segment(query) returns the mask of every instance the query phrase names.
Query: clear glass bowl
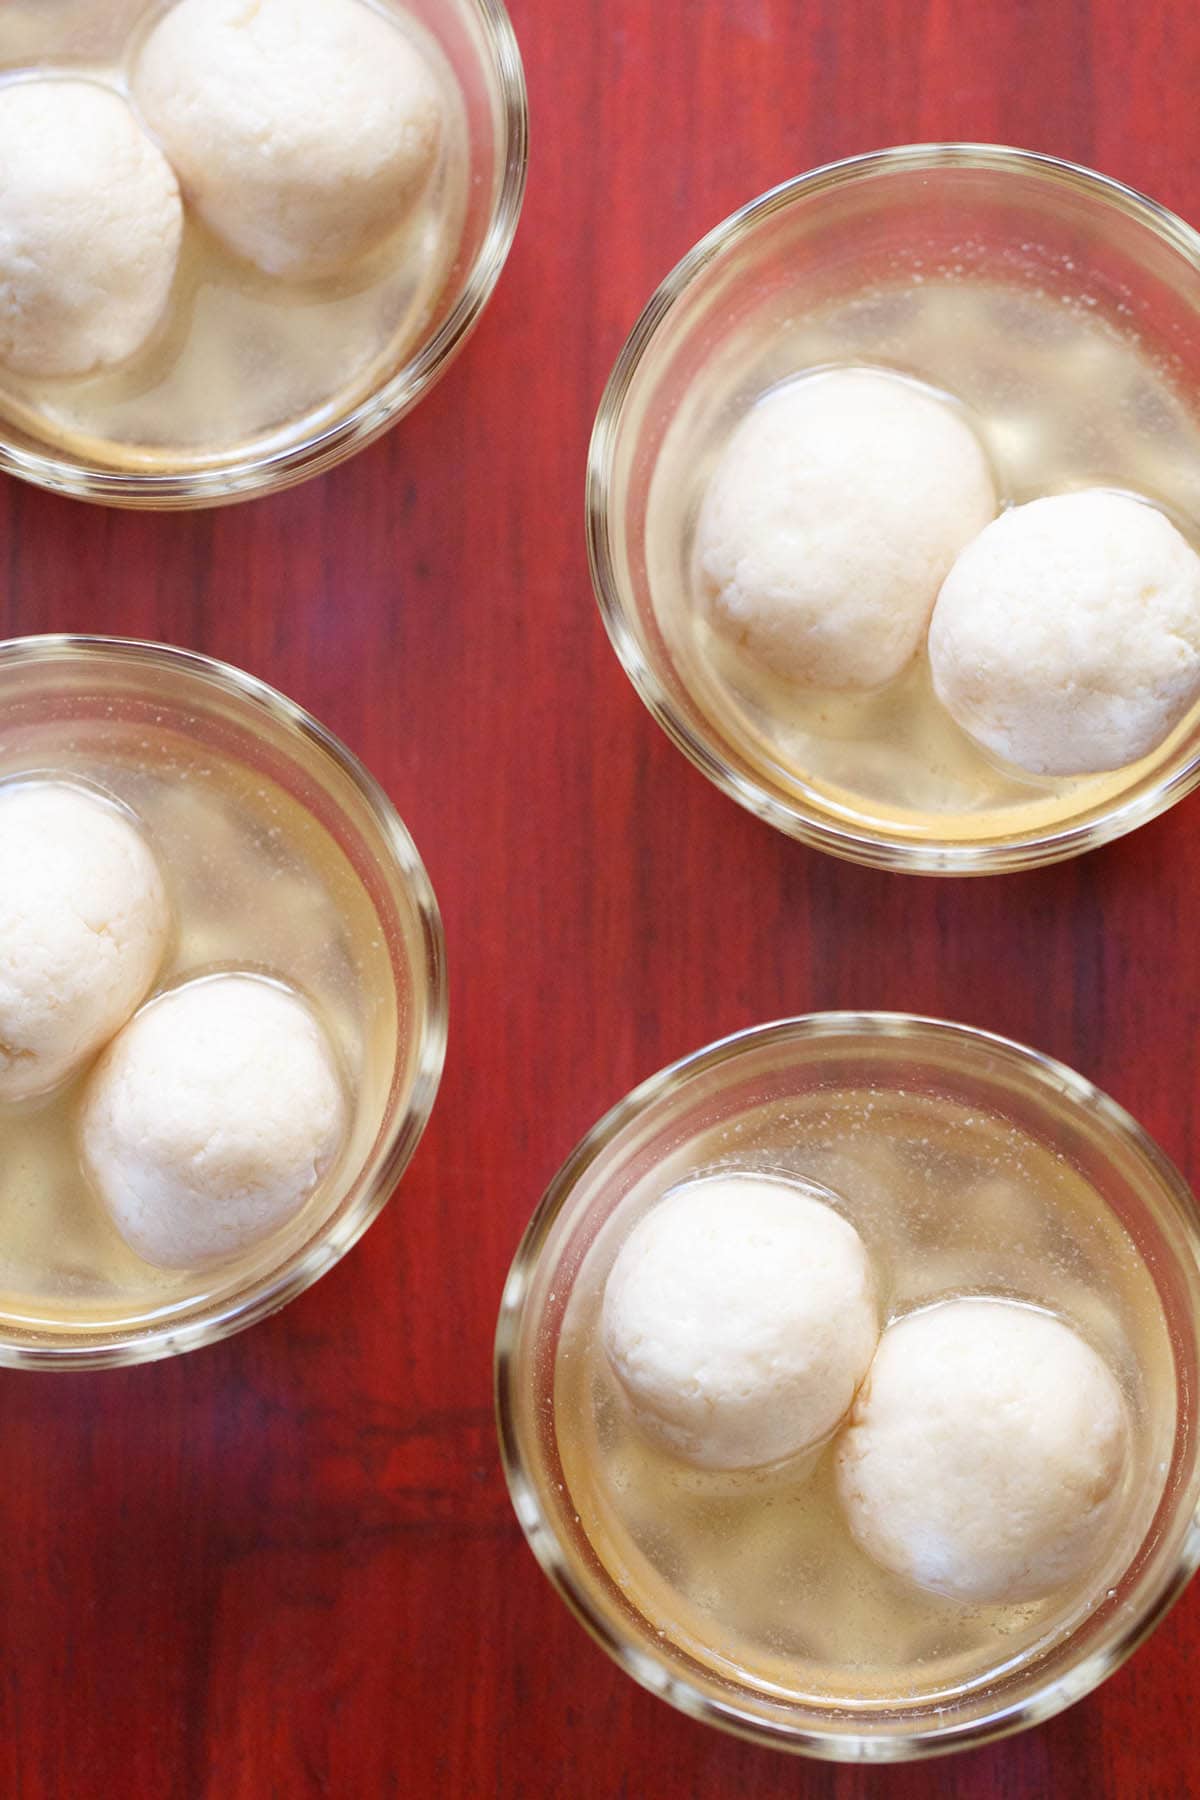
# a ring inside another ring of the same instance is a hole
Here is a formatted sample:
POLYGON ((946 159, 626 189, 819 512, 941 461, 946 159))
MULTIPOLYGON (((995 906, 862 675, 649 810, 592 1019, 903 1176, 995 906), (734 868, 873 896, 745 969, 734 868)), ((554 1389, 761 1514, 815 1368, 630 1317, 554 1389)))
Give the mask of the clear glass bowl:
MULTIPOLYGON (((1062 801, 1030 789, 1029 802, 968 817, 887 807, 830 780, 799 750, 789 757, 752 711, 724 704, 704 646, 689 623, 687 545, 695 514, 675 490, 698 482, 713 441, 762 389, 798 370, 780 347, 810 314, 858 308, 837 360, 889 363, 980 406, 968 382, 1003 396, 1008 343, 1020 348, 1014 322, 992 315, 965 344, 932 330, 909 354, 886 295, 928 296, 931 276, 994 284, 1086 324, 1092 347, 1111 325, 1115 340, 1137 345, 1180 401, 1169 419, 1153 393, 1111 391, 1080 362, 1074 397, 1080 411, 1080 457, 1096 485, 1137 486, 1126 467, 1107 462, 1121 417, 1152 436, 1163 502, 1194 522, 1200 515, 1200 426, 1178 422, 1200 394, 1200 236, 1164 209, 1106 177, 1053 159, 1003 147, 950 144, 894 148, 824 167, 773 189, 712 230, 672 271, 643 311, 617 361, 599 406, 587 474, 587 525, 594 586, 613 646, 640 696, 673 741, 717 786, 777 828, 831 853, 886 868, 953 874, 986 873, 1056 861, 1121 835, 1172 805, 1200 781, 1200 716, 1194 712, 1157 752, 1129 770, 1073 784, 1062 801)), ((1054 413, 1062 361, 1050 347, 1039 366, 1047 381, 1043 405, 1054 413)), ((895 764, 886 735, 871 749, 885 787, 895 764)))
POLYGON ((394 991, 371 990, 372 1027, 354 1100, 349 1146, 330 1191, 235 1267, 187 1273, 165 1297, 122 1294, 44 1318, 0 1295, 0 1364, 29 1368, 106 1367, 150 1360, 193 1349, 239 1330, 277 1310, 339 1261, 383 1208, 416 1148, 434 1103, 446 1049, 447 999, 444 942, 436 900, 415 846, 387 796, 353 754, 302 709, 247 673, 196 654, 152 644, 95 638, 46 636, 0 642, 0 778, 43 769, 86 775, 96 759, 126 760, 133 745, 151 748, 151 767, 175 793, 169 769, 181 746, 190 758, 213 758, 245 775, 250 791, 281 792, 310 836, 338 856, 339 893, 354 893, 353 951, 370 941, 371 967, 394 991))
MULTIPOLYGON (((148 470, 133 468, 105 455, 103 440, 92 440, 90 450, 71 455, 0 418, 0 469, 52 490, 111 505, 163 509, 208 507, 277 491, 325 471, 374 441, 415 405, 442 374, 474 328, 498 280, 513 241, 524 195, 528 150, 528 122, 525 84, 518 46, 502 0, 403 0, 404 9, 438 44, 456 80, 464 108, 468 140, 465 211, 457 253, 417 341, 405 335, 367 394, 352 388, 343 412, 325 406, 258 445, 192 460, 173 470, 162 457, 148 470)), ((47 21, 48 43, 53 48, 52 21, 47 21)))
POLYGON ((899 1760, 951 1751, 1037 1723, 1080 1698, 1112 1672, 1158 1622, 1200 1562, 1200 1464, 1197 1441, 1197 1373, 1200 1368, 1200 1214, 1180 1174, 1128 1114, 1074 1071, 1021 1046, 980 1031, 904 1015, 832 1013, 798 1018, 748 1030, 710 1046, 653 1076, 613 1108, 579 1144, 551 1184, 522 1240, 504 1290, 496 1341, 496 1395, 502 1455, 514 1508, 539 1563, 570 1608, 605 1650, 641 1684, 696 1718, 775 1747, 838 1760, 899 1760), (766 1104, 787 1106, 843 1084, 928 1094, 995 1111, 1079 1170, 1137 1244, 1161 1301, 1175 1369, 1176 1423, 1165 1486, 1148 1530, 1125 1572, 1066 1635, 961 1689, 914 1702, 871 1702, 840 1709, 757 1687, 729 1661, 702 1663, 654 1627, 610 1574, 584 1534, 565 1474, 555 1426, 555 1368, 564 1317, 586 1254, 623 1198, 670 1157, 675 1180, 697 1144, 736 1137, 739 1124, 766 1104))

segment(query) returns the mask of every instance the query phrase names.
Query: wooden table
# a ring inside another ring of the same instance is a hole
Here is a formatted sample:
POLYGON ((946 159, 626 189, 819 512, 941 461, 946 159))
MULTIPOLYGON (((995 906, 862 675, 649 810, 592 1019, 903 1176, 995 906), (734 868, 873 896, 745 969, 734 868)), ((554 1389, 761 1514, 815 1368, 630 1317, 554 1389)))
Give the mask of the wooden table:
POLYGON ((126 1373, 2 1377, 0 1792, 10 1800, 256 1800, 316 1796, 740 1797, 873 1795, 1168 1800, 1200 1793, 1193 1712, 1200 1586, 1100 1694, 1026 1736, 922 1770, 837 1771, 735 1743, 677 1716, 622 1677, 566 1614, 523 1545, 498 1467, 490 1407, 490 1340, 504 1271, 540 1190, 578 1135, 637 1079, 725 1031, 786 1013, 839 1006, 918 1010, 1000 1030, 1072 1062, 1131 1108, 1194 1179, 1200 1175, 1197 799, 1113 848, 1051 871, 970 884, 878 875, 818 856, 775 834, 727 802, 675 753, 636 700, 607 644, 589 591, 581 521, 584 448, 605 374, 649 290, 703 230, 775 181, 833 156, 938 136, 1006 141, 1084 161, 1200 218, 1200 12, 1185 0, 513 0, 531 90, 534 148, 527 208, 511 263, 481 328, 445 381, 391 436, 334 475, 267 502, 190 518, 108 514, 9 483, 0 488, 3 634, 76 629, 156 637, 227 657, 297 697, 366 758, 410 823, 444 906, 452 969, 451 1051, 434 1120, 399 1195, 352 1256, 281 1316, 215 1349, 126 1373))

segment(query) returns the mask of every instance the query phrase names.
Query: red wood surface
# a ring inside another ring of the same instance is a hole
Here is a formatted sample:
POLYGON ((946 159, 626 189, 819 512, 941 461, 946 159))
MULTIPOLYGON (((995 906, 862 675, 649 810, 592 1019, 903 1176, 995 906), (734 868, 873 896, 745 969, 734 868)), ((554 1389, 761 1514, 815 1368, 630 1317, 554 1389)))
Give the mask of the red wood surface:
POLYGON ((649 290, 702 231, 773 182, 833 156, 935 136, 1001 140, 1088 162, 1200 220, 1200 13, 1190 0, 513 0, 530 85, 534 144, 527 208, 510 266, 476 338, 436 392, 387 439, 335 474, 277 499, 190 518, 107 514, 9 483, 0 488, 3 634, 73 629, 152 636, 217 654, 268 678, 337 730, 385 782, 413 830, 443 903, 452 967, 452 1046, 435 1118, 400 1194, 352 1256, 288 1311, 241 1337, 169 1364, 93 1376, 4 1376, 0 1382, 0 1792, 9 1800, 86 1795, 242 1800, 300 1796, 856 1796, 1171 1800, 1200 1793, 1193 1733, 1200 1585, 1102 1692, 1037 1732, 924 1769, 835 1770, 738 1744, 677 1716, 622 1677, 570 1619, 534 1565, 509 1512, 489 1410, 491 1337, 503 1274, 539 1191, 577 1136, 638 1078, 723 1032, 787 1012, 835 1006, 915 1009, 1001 1030, 1072 1062, 1131 1107, 1194 1179, 1200 1177, 1197 1044, 1200 949, 1193 926, 1200 798, 1111 849, 1049 872, 966 884, 874 874, 809 853, 740 812, 683 762, 646 716, 608 649, 589 591, 580 518, 585 444, 606 371, 649 290))

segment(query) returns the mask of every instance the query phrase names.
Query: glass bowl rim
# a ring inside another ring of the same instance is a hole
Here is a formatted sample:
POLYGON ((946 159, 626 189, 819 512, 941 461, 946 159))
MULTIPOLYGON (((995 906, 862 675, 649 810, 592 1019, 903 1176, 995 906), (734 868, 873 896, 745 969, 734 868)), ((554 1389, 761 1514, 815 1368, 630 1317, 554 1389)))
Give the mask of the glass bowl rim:
POLYGON ((369 1154, 373 1172, 349 1214, 331 1217, 281 1270, 268 1271, 248 1289, 201 1317, 166 1321, 131 1335, 63 1345, 0 1341, 0 1367, 47 1370, 123 1367, 184 1353, 238 1333, 274 1313, 312 1285, 349 1252, 386 1205, 416 1149, 430 1117, 440 1083, 446 1051, 449 1005, 444 931, 435 893, 412 836, 380 783, 348 747, 301 706, 249 672, 205 654, 147 640, 85 634, 53 633, 0 640, 0 670, 25 663, 52 665, 59 657, 76 654, 115 665, 143 665, 186 675, 228 693, 293 736, 304 738, 347 779, 365 805, 392 867, 389 872, 410 899, 417 921, 425 1000, 423 1026, 412 1052, 413 1079, 407 1099, 369 1154), (336 1222, 339 1231, 332 1254, 327 1239, 336 1222))
POLYGON ((671 269, 643 308, 620 351, 602 393, 589 444, 585 493, 587 548, 593 589, 611 645, 642 703, 675 746, 727 796, 786 835, 846 860, 899 872, 957 876, 1006 872, 1043 866, 1113 841, 1164 812, 1200 785, 1200 746, 1185 762, 1166 770, 1144 792, 1111 803, 1094 817, 993 842, 967 843, 952 839, 913 840, 900 834, 837 821, 802 800, 785 798, 735 766, 677 707, 642 649, 624 597, 609 529, 614 453, 625 403, 653 341, 702 273, 773 215, 825 192, 905 169, 930 172, 964 169, 1033 176, 1052 186, 1077 191, 1147 228, 1200 272, 1200 233, 1160 203, 1112 177, 1064 159, 1001 144, 947 141, 895 146, 832 161, 779 183, 733 212, 703 236, 671 269))
POLYGON ((518 42, 503 0, 463 0, 476 16, 491 56, 499 105, 497 159, 500 176, 481 243, 458 285, 457 298, 433 335, 419 342, 398 369, 341 418, 276 449, 247 454, 217 466, 178 471, 148 472, 91 468, 65 455, 22 449, 7 439, 0 421, 0 470, 50 491, 99 504, 163 510, 187 510, 235 503, 281 491, 331 468, 370 445, 413 408, 443 374, 474 329, 495 288, 511 250, 521 212, 527 177, 529 126, 527 90, 518 42))
POLYGON ((656 1662, 653 1653, 619 1632, 591 1601, 588 1584, 578 1578, 561 1549, 554 1525, 543 1510, 521 1446, 513 1377, 532 1273, 551 1230, 589 1168, 629 1124, 698 1077, 775 1042, 807 1046, 824 1038, 845 1037, 872 1040, 918 1038, 985 1049, 1034 1079, 1036 1085, 1087 1107, 1149 1167, 1185 1227, 1194 1259, 1200 1266, 1200 1204, 1174 1162, 1125 1108, 1067 1064, 1000 1034, 920 1014, 837 1010, 791 1016, 738 1030, 676 1060, 638 1084, 608 1110, 577 1143, 550 1182, 523 1233, 505 1281, 494 1342, 493 1388, 501 1461, 513 1509, 534 1558, 570 1612, 626 1674, 688 1716, 750 1741, 825 1761, 882 1763, 930 1758, 977 1746, 1043 1722, 1088 1694, 1125 1662, 1174 1605, 1200 1564, 1200 1505, 1194 1506, 1177 1555, 1149 1589, 1136 1616, 1115 1637, 1027 1697, 962 1724, 901 1735, 830 1733, 766 1720, 732 1703, 714 1699, 656 1662))

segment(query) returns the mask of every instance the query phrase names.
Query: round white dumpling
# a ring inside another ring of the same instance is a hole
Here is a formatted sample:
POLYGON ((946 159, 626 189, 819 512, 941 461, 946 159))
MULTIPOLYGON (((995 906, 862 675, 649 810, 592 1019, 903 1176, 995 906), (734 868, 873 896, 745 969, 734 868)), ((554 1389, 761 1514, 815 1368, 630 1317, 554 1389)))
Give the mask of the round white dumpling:
POLYGON ((193 1267, 233 1255, 278 1229, 298 1212, 329 1168, 343 1143, 347 1112, 330 1044, 309 1005, 288 990, 255 975, 224 974, 197 979, 167 992, 143 1009, 116 1039, 90 1079, 81 1120, 82 1148, 91 1177, 120 1234, 143 1259, 162 1268, 193 1267))
POLYGON ((622 1246, 606 1282, 601 1331, 607 1356, 643 1430, 674 1454, 699 1467, 728 1470, 771 1464, 819 1444, 836 1428, 868 1366, 879 1334, 872 1272, 862 1240, 849 1222, 803 1187, 751 1174, 699 1179, 671 1192, 639 1221, 622 1246))
POLYGON ((163 879, 151 848, 135 825, 116 805, 86 789, 48 780, 0 784, 0 1102, 22 1100, 51 1091, 83 1065, 124 1025, 147 994, 162 959, 170 930, 170 911, 163 879))
POLYGON ((697 526, 697 562, 701 584, 718 627, 763 665, 795 684, 824 689, 872 689, 896 677, 918 651, 941 583, 959 551, 996 513, 996 495, 987 459, 964 416, 917 384, 880 370, 849 369, 808 376, 773 390, 755 404, 730 439, 706 490, 697 526))
POLYGON ((164 315, 175 274, 182 234, 182 205, 174 173, 121 96, 86 80, 40 79, 0 85, 0 362, 28 377, 80 377, 125 361, 144 345, 164 315))
POLYGON ((993 754, 1034 774, 1061 776, 1113 770, 1139 760, 1163 740, 1200 695, 1200 558, 1160 511, 1135 498, 1105 490, 1088 490, 1031 501, 997 518, 958 558, 939 595, 928 639, 935 692, 961 727, 993 754))
POLYGON ((137 101, 175 166, 189 202, 230 249, 272 275, 302 280, 327 275, 356 260, 398 225, 430 174, 441 137, 444 113, 437 82, 425 57, 402 31, 359 0, 179 0, 152 31, 138 60, 133 80, 137 101))
POLYGON ((1094 1560, 1111 1523, 1130 1451, 1129 1419, 1117 1380, 1095 1351, 1064 1322, 1020 1304, 987 1299, 947 1301, 903 1318, 886 1330, 836 1451, 838 1489, 852 1533, 863 1550, 885 1568, 921 1586, 965 1602, 997 1603, 1037 1600, 1083 1573, 1094 1560))

